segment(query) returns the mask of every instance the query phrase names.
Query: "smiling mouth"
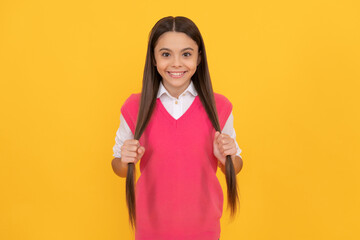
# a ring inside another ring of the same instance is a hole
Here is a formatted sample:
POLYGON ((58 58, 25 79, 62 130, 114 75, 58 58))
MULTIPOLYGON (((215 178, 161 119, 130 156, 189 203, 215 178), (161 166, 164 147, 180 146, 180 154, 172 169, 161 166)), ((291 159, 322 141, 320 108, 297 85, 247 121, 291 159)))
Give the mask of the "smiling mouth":
POLYGON ((170 71, 166 72, 173 78, 180 78, 188 71, 174 72, 168 72, 170 71))

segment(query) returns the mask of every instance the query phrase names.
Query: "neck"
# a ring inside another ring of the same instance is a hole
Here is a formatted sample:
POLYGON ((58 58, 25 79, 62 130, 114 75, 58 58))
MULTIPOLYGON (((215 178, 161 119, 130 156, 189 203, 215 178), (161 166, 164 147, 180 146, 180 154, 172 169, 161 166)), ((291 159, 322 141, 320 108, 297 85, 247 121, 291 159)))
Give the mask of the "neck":
POLYGON ((186 90, 189 85, 190 85, 191 81, 190 81, 186 84, 185 85, 178 88, 171 88, 165 84, 164 85, 164 81, 163 80, 163 84, 165 88, 169 93, 172 96, 176 98, 177 98, 186 90))

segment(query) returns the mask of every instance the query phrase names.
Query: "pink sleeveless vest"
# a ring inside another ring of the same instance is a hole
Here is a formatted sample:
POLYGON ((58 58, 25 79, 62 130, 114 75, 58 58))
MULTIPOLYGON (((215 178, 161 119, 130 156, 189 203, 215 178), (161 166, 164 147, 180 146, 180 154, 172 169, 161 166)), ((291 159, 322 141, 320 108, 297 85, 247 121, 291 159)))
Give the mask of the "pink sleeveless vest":
MULTIPOLYGON (((177 120, 170 115, 157 97, 155 108, 148 125, 140 139, 140 143, 147 150, 139 162, 141 174, 136 184, 136 225, 135 240, 217 240, 220 236, 220 220, 223 208, 223 192, 216 175, 217 167, 217 160, 213 153, 213 142, 215 131, 198 96, 196 96, 192 104, 184 114, 177 120)), ((134 135, 140 101, 141 93, 130 95, 121 108, 121 112, 134 135)), ((226 97, 220 94, 214 93, 221 129, 223 128, 232 110, 232 104, 226 97)))

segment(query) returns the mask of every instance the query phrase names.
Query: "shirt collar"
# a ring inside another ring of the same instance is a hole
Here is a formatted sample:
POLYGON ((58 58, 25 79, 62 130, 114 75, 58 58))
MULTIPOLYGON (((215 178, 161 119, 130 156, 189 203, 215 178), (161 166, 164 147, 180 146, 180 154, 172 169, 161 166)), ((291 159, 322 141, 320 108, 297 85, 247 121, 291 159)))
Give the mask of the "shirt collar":
MULTIPOLYGON (((159 89, 157 94, 157 98, 158 98, 164 94, 164 93, 168 95, 169 97, 174 98, 166 89, 163 84, 161 80, 160 83, 159 89)), ((197 96, 197 92, 194 85, 192 80, 191 79, 189 86, 187 88, 182 94, 188 92, 190 92, 193 96, 197 96)))

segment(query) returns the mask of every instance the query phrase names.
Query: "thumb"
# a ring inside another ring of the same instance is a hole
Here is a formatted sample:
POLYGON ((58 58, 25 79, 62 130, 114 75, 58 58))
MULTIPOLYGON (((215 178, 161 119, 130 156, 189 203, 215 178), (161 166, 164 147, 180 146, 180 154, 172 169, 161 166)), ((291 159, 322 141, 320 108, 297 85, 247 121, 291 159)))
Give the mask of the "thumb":
POLYGON ((138 148, 138 152, 139 154, 138 158, 140 159, 143 155, 145 151, 145 148, 142 146, 138 148))
POLYGON ((216 142, 216 140, 220 134, 220 132, 218 131, 216 131, 214 137, 214 142, 216 142))

